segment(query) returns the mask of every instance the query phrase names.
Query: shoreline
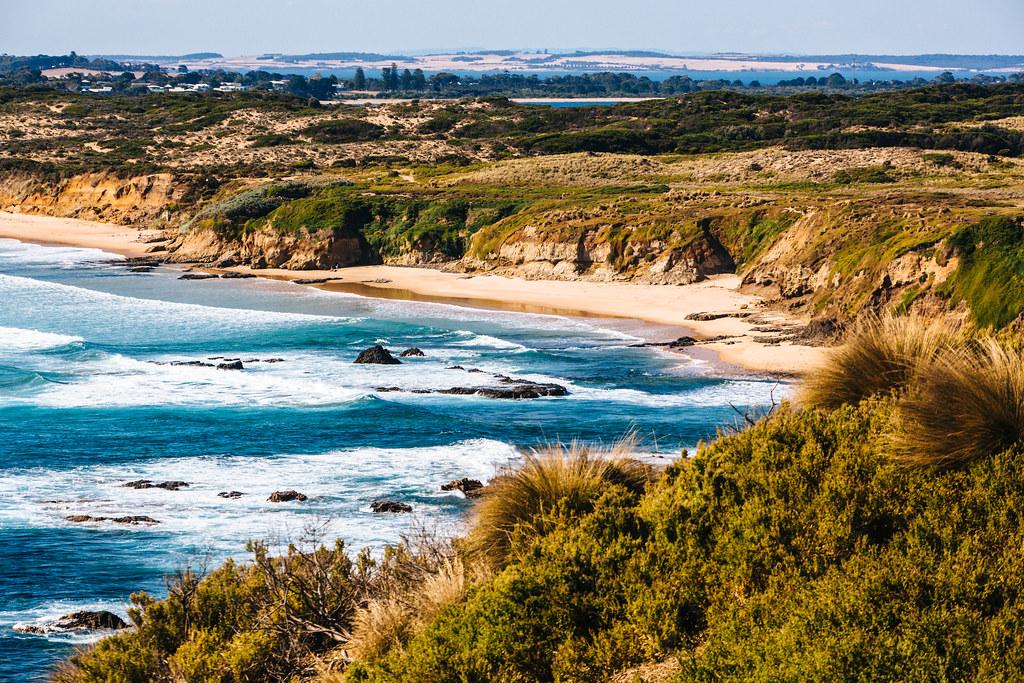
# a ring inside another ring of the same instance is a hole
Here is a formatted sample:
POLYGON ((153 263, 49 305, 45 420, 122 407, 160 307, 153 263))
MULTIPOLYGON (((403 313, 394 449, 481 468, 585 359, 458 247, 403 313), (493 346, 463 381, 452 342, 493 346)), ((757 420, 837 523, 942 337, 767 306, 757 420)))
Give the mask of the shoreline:
MULTIPOLYGON (((679 349, 704 359, 710 351, 723 363, 753 372, 782 376, 799 376, 823 361, 825 348, 787 343, 766 343, 767 328, 796 327, 807 321, 763 308, 759 297, 739 292, 740 276, 722 274, 698 283, 680 286, 619 282, 529 280, 490 274, 451 273, 431 268, 381 265, 328 270, 253 269, 246 267, 223 269, 335 291, 372 297, 424 301, 488 309, 551 314, 573 317, 614 318, 691 331, 696 339, 721 339, 679 349), (710 313, 720 316, 712 320, 692 320, 688 316, 710 313)), ((147 240, 159 232, 76 219, 0 212, 0 237, 29 242, 101 249, 129 257, 161 257, 161 253, 148 253, 147 240)), ((649 343, 667 342, 671 339, 644 339, 649 343)), ((195 269, 218 271, 198 263, 195 269)))

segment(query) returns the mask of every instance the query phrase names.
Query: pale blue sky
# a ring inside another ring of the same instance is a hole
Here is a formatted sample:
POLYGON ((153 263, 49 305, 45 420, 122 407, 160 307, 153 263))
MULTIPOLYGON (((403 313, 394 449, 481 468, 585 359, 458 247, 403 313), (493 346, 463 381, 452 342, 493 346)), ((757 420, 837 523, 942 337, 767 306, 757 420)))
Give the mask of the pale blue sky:
POLYGON ((0 0, 0 53, 63 53, 73 49, 81 53, 177 54, 196 51, 216 51, 231 55, 265 52, 362 51, 392 52, 440 48, 648 48, 690 53, 726 51, 812 53, 1024 53, 1024 0, 387 0, 380 2, 329 0, 0 0))

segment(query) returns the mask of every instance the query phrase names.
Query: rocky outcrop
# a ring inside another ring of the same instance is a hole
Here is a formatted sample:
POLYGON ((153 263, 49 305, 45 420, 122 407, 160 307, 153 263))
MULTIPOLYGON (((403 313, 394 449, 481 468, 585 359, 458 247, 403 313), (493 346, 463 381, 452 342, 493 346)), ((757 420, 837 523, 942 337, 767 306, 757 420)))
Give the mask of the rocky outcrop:
POLYGON ((413 510, 410 505, 400 502, 388 500, 378 500, 371 503, 370 508, 373 513, 411 513, 413 510))
POLYGON ((159 524, 160 522, 152 517, 141 515, 132 515, 115 517, 103 516, 79 515, 70 515, 65 517, 65 520, 76 523, 101 522, 110 522, 133 525, 140 524, 159 524))
POLYGON ((150 480, 136 480, 138 481, 127 482, 121 486, 134 489, 146 489, 157 488, 172 491, 176 491, 182 488, 188 487, 189 483, 177 480, 158 482, 154 482, 150 480))
POLYGON ((425 357, 426 355, 421 349, 414 347, 406 349, 399 354, 401 358, 410 357, 425 357))
POLYGON ((450 482, 441 486, 441 491, 460 491, 468 498, 473 498, 478 497, 483 494, 484 484, 478 480, 466 478, 462 478, 450 482))
POLYGON ((55 620, 41 624, 15 625, 13 630, 24 633, 41 635, 79 631, 114 630, 126 629, 129 625, 119 616, 111 612, 103 610, 95 611, 82 610, 64 615, 55 620))
POLYGON ((308 499, 306 495, 294 490, 284 490, 282 491, 274 491, 268 498, 268 502, 272 502, 276 503, 296 501, 302 502, 308 499))
POLYGON ((281 233, 269 225, 250 232, 245 232, 236 239, 219 233, 211 228, 196 227, 183 233, 168 244, 169 261, 183 263, 203 263, 225 268, 240 265, 248 265, 254 268, 279 268, 293 270, 325 270, 350 266, 380 264, 381 260, 360 234, 342 229, 300 230, 281 233))
POLYGON ((385 348, 381 345, 377 345, 361 352, 353 363, 360 364, 371 364, 394 365, 401 364, 401 361, 396 358, 385 348))

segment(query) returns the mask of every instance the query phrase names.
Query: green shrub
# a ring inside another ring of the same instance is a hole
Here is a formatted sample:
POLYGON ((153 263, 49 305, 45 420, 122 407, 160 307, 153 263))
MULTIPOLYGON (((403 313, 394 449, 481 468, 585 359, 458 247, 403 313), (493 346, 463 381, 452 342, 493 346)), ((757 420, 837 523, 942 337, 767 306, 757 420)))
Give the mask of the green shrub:
POLYGON ((859 167, 841 170, 832 175, 833 182, 840 184, 869 183, 883 184, 895 182, 895 179, 889 175, 886 168, 879 166, 872 166, 868 167, 859 167))
POLYGON ((1024 673, 1024 644, 1016 625, 1024 615, 1024 559, 1018 551, 1024 535, 1016 516, 1024 507, 1024 459, 1010 450, 959 471, 937 473, 899 468, 888 458, 885 436, 893 427, 894 401, 869 401, 832 412, 798 412, 786 407, 754 427, 701 448, 694 458, 680 460, 640 498, 618 487, 595 501, 591 513, 549 528, 496 577, 473 588, 464 602, 450 606, 420 635, 382 662, 354 666, 350 680, 442 682, 473 681, 603 681, 643 662, 674 656, 680 662, 677 681, 822 680, 1012 680, 1024 673))
POLYGON ((316 142, 330 144, 337 144, 375 140, 383 137, 386 131, 383 127, 366 121, 348 118, 324 121, 310 125, 300 132, 316 142))

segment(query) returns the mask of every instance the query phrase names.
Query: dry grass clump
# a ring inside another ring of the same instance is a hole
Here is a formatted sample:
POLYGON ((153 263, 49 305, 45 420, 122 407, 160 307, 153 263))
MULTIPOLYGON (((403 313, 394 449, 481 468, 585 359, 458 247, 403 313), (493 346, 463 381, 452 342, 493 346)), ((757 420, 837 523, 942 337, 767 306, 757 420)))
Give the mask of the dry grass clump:
POLYGON ((392 593, 370 602, 355 613, 352 624, 352 636, 346 646, 349 656, 361 661, 379 661, 393 651, 399 651, 439 613, 446 607, 462 600, 471 584, 485 576, 482 571, 468 569, 460 558, 452 556, 439 565, 434 571, 427 572, 408 585, 396 587, 392 593))
POLYGON ((899 429, 894 436, 894 458, 909 466, 953 467, 995 454, 1024 441, 1024 355, 991 338, 986 338, 967 348, 946 351, 930 363, 922 365, 913 389, 899 403, 899 429))
POLYGON ((610 449, 598 452, 576 441, 568 446, 557 444, 528 454, 522 466, 502 474, 492 480, 477 508, 473 527, 467 539, 469 551, 481 556, 495 566, 503 565, 508 559, 515 537, 542 536, 554 523, 557 515, 587 512, 610 485, 619 485, 639 494, 653 478, 653 468, 628 456, 634 444, 633 439, 626 439, 610 449))
POLYGON ((942 351, 960 346, 963 338, 960 324, 945 318, 928 318, 919 314, 898 316, 888 313, 863 317, 847 335, 842 346, 834 350, 828 363, 808 378, 798 394, 798 400, 808 406, 834 409, 846 404, 855 404, 868 397, 902 390, 911 382, 920 364, 932 360, 942 351))

